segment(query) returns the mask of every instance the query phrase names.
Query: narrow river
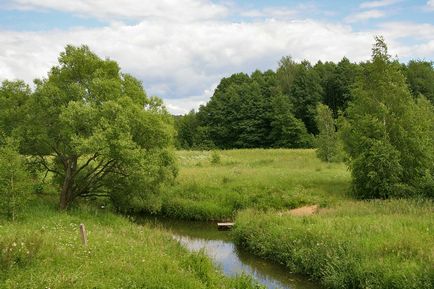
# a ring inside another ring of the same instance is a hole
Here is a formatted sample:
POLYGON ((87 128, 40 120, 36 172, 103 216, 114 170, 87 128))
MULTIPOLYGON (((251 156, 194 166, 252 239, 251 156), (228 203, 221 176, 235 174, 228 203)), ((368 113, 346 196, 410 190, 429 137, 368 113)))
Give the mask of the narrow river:
POLYGON ((211 223, 197 222, 191 222, 157 218, 145 218, 140 221, 145 222, 153 226, 163 228, 171 232, 174 238, 191 251, 197 251, 203 249, 208 256, 213 260, 215 264, 221 268, 225 275, 232 276, 238 275, 243 272, 251 276, 257 281, 270 289, 275 289, 279 288, 286 289, 319 289, 321 287, 301 276, 288 273, 284 267, 254 256, 247 252, 237 247, 231 240, 230 231, 218 231, 216 225, 211 223))

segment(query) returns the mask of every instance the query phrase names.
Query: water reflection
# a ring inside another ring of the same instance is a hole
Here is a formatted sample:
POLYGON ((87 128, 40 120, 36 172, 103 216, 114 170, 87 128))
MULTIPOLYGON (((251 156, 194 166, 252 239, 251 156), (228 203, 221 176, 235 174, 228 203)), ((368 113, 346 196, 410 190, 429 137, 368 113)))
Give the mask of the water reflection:
POLYGON ((234 276, 243 273, 250 275, 260 283, 271 289, 279 288, 290 289, 317 289, 321 287, 300 276, 288 273, 284 267, 254 256, 243 250, 235 246, 230 237, 230 232, 225 232, 217 231, 215 225, 207 223, 195 222, 187 222, 161 219, 147 219, 146 222, 166 229, 172 231, 174 238, 191 251, 198 251, 203 249, 208 256, 221 268, 225 275, 234 276))

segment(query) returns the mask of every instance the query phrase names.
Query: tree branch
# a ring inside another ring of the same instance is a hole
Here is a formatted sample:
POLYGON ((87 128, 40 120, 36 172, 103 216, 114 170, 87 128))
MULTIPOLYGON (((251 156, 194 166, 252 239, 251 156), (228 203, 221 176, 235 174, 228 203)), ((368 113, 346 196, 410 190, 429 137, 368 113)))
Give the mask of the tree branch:
POLYGON ((39 155, 36 156, 40 158, 40 162, 39 163, 43 165, 47 171, 55 173, 59 175, 60 175, 62 174, 58 171, 54 169, 50 168, 46 162, 46 161, 43 156, 39 155))
POLYGON ((79 174, 81 170, 82 170, 86 167, 100 155, 97 151, 92 157, 88 159, 86 163, 84 164, 77 170, 76 171, 73 176, 75 177, 75 176, 79 174))

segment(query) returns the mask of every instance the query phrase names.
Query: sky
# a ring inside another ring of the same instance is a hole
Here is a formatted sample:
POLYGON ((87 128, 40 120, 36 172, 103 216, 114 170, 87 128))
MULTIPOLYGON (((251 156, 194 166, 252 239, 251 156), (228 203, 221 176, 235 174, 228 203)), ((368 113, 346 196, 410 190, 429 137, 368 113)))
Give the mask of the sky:
POLYGON ((250 73, 257 69, 264 70, 277 68, 279 60, 284 56, 289 56, 298 61, 306 59, 313 63, 319 60, 337 62, 345 56, 355 63, 369 59, 375 35, 383 35, 389 47, 389 52, 403 62, 413 59, 434 60, 434 0, 413 0, 338 1, 253 0, 35 0, 0 0, 0 80, 22 79, 31 85, 34 79, 46 77, 50 67, 57 64, 58 55, 67 44, 87 45, 102 58, 109 58, 118 62, 123 72, 129 73, 141 80, 148 95, 155 95, 163 98, 168 109, 174 114, 183 114, 206 103, 212 95, 221 78, 240 72, 250 73))

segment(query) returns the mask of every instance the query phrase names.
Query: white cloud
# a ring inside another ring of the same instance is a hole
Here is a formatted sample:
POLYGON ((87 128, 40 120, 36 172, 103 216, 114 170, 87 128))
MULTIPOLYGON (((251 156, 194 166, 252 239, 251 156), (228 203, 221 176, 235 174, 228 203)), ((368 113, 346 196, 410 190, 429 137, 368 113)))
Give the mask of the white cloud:
POLYGON ((285 8, 283 7, 268 7, 270 8, 261 9, 257 9, 242 11, 241 10, 240 15, 244 17, 261 18, 294 18, 299 12, 300 11, 285 8))
MULTIPOLYGON (((360 8, 365 8, 363 9, 369 8, 367 9, 382 7, 389 6, 397 3, 403 1, 401 0, 381 0, 377 1, 371 1, 363 2, 360 4, 360 8)), ((432 1, 434 0, 430 0, 432 1)))
POLYGON ((122 1, 114 0, 17 0, 9 0, 10 6, 16 9, 39 9, 44 10, 48 9, 69 12, 104 19, 123 18, 134 19, 153 18, 168 19, 180 21, 186 21, 201 20, 221 17, 227 14, 227 8, 222 5, 214 4, 208 0, 124 0, 122 1))
POLYGON ((434 0, 429 0, 427 3, 428 8, 432 10, 434 10, 434 0))
POLYGON ((152 20, 147 20, 135 25, 118 25, 109 27, 89 29, 84 28, 67 31, 27 32, 0 32, 0 68, 0 79, 9 78, 23 78, 27 81, 44 76, 52 65, 56 63, 58 55, 66 44, 88 44, 100 57, 109 57, 119 62, 124 71, 131 73, 144 81, 144 85, 150 94, 156 94, 166 99, 171 104, 182 108, 186 111, 192 108, 202 101, 206 101, 212 93, 209 88, 217 83, 221 78, 240 71, 251 72, 256 69, 266 69, 275 68, 279 59, 283 56, 291 54, 296 60, 307 59, 314 61, 320 59, 337 61, 345 55, 354 60, 359 60, 369 58, 372 36, 367 33, 355 33, 347 26, 310 21, 286 21, 272 20, 244 23, 233 23, 216 21, 180 23, 152 20), (191 100, 191 96, 201 95, 201 100, 191 100))
POLYGON ((409 37, 420 40, 425 41, 434 40, 434 25, 432 24, 415 23, 409 22, 388 22, 379 25, 379 33, 384 34, 384 36, 393 39, 400 39, 409 37))
POLYGON ((377 10, 373 9, 375 10, 371 10, 363 11, 358 13, 352 14, 345 18, 345 21, 351 23, 362 21, 367 21, 365 20, 380 18, 385 16, 385 14, 383 11, 377 10))
MULTIPOLYGON (((156 17, 166 11, 153 11, 155 16, 138 19, 136 25, 128 25, 119 21, 110 26, 98 28, 82 28, 34 32, 0 31, 0 80, 19 78, 28 82, 46 76, 49 68, 57 63, 57 57, 66 44, 82 45, 86 44, 101 57, 109 57, 117 61, 123 70, 134 75, 143 81, 148 94, 162 96, 165 100, 168 108, 174 113, 183 113, 206 102, 222 77, 241 71, 249 73, 256 69, 275 69, 281 56, 290 55, 296 60, 306 59, 315 62, 319 60, 339 61, 345 55, 354 62, 369 59, 374 34, 384 34, 393 54, 398 52, 400 56, 424 57, 434 56, 434 31, 432 26, 419 26, 409 23, 391 23, 380 27, 378 31, 355 32, 347 25, 310 20, 297 21, 281 17, 273 19, 253 19, 249 22, 234 23, 218 17, 219 13, 213 13, 202 19, 203 15, 195 16, 202 9, 212 11, 215 4, 205 1, 189 0, 184 3, 197 3, 198 10, 182 21, 174 15, 169 17, 156 17), (420 37, 424 42, 418 46, 403 45, 400 41, 403 30, 405 35, 420 37)), ((74 9, 86 12, 85 0, 62 1, 63 5, 72 5, 61 9, 74 9)), ((33 5, 40 3, 46 7, 58 6, 59 1, 14 0, 33 5)), ((121 12, 116 15, 124 15, 128 12, 121 12)), ((100 15, 110 15, 107 11, 100 15)))

